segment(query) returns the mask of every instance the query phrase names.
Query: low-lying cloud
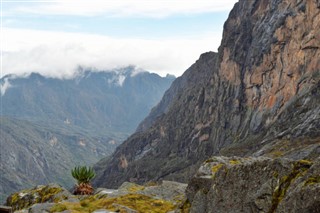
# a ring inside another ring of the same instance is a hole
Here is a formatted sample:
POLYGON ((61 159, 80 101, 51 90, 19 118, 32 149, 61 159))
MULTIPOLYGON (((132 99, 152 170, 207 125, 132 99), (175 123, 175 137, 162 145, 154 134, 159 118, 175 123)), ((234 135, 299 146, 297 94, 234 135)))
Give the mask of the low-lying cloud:
POLYGON ((71 77, 78 66, 86 67, 90 67, 102 70, 117 68, 132 65, 163 75, 170 73, 179 76, 204 52, 217 49, 221 39, 221 35, 216 34, 204 35, 199 38, 172 39, 168 40, 126 39, 121 39, 98 35, 77 33, 54 32, 44 31, 3 28, 2 65, 2 76, 9 74, 15 74, 19 75, 31 72, 38 72, 44 75, 55 77, 71 77))
POLYGON ((70 0, 66 1, 42 1, 32 4, 23 4, 7 12, 14 13, 43 14, 48 15, 63 15, 86 16, 95 16, 104 15, 116 17, 148 17, 161 18, 179 14, 193 14, 209 12, 225 11, 229 11, 237 0, 204 0, 200 1, 188 0, 160 0, 156 1, 138 0, 133 1, 131 0, 112 1, 90 0, 70 0))

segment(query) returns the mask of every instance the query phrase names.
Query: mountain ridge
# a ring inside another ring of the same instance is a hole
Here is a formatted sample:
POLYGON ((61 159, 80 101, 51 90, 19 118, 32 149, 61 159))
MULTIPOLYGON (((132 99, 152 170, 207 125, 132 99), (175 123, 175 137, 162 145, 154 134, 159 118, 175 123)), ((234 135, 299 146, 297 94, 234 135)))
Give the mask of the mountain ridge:
POLYGON ((125 181, 144 182, 163 179, 188 182, 202 162, 213 155, 262 156, 300 158, 312 158, 318 155, 320 138, 318 97, 320 64, 320 45, 316 42, 320 40, 320 35, 316 30, 320 25, 320 12, 316 1, 301 1, 294 3, 287 0, 258 0, 250 1, 240 0, 234 7, 225 23, 222 42, 218 54, 209 53, 206 58, 200 59, 187 70, 186 74, 177 79, 173 84, 190 74, 196 77, 198 73, 208 73, 179 91, 172 87, 167 91, 162 102, 169 104, 159 105, 139 126, 138 131, 119 146, 111 157, 100 161, 96 166, 98 174, 94 184, 106 187, 116 187, 125 181), (288 147, 277 152, 282 143, 288 147), (283 134, 286 129, 294 129, 283 134))
POLYGON ((117 145, 123 141, 128 135, 134 131, 138 123, 159 100, 174 78, 170 76, 164 77, 131 67, 128 67, 119 71, 107 72, 95 72, 88 70, 83 70, 75 77, 71 79, 63 79, 47 77, 37 73, 31 73, 27 76, 18 77, 10 75, 0 79, 0 84, 2 88, 0 126, 1 138, 0 142, 1 150, 1 171, 2 175, 0 191, 0 195, 4 197, 14 191, 34 185, 45 184, 49 182, 56 182, 68 188, 72 186, 73 179, 69 176, 70 169, 77 165, 91 165, 103 157, 110 155, 117 145))

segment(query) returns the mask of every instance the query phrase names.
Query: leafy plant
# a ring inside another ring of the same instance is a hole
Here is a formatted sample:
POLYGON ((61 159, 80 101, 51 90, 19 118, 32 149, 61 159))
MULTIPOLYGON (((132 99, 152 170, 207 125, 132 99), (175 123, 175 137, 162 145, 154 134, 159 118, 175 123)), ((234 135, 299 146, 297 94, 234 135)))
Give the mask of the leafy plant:
POLYGON ((89 183, 91 179, 93 179, 95 177, 95 173, 93 169, 94 168, 83 166, 78 166, 73 169, 72 169, 71 173, 74 179, 75 178, 78 182, 78 184, 85 183, 89 183))
POLYGON ((78 166, 71 170, 72 177, 76 179, 78 184, 75 188, 74 193, 76 195, 88 195, 93 194, 93 188, 90 182, 95 176, 95 172, 94 172, 93 168, 84 166, 78 166))

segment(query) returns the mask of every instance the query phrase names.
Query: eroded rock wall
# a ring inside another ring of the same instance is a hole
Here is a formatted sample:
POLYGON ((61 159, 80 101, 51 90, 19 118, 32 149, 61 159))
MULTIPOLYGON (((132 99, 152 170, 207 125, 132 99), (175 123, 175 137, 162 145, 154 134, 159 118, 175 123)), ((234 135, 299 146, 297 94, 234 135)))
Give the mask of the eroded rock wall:
POLYGON ((186 182, 193 176, 202 162, 212 155, 241 156, 251 156, 286 157, 294 159, 313 159, 320 155, 320 127, 319 116, 320 62, 319 30, 320 14, 319 1, 313 0, 240 0, 233 8, 224 26, 223 38, 218 54, 212 53, 203 54, 198 61, 189 68, 186 73, 175 81, 164 97, 161 103, 140 126, 139 130, 125 141, 110 158, 100 161, 96 166, 98 174, 94 184, 117 188, 123 181, 141 182, 165 179, 186 182), (121 166, 124 159, 127 163, 125 167, 121 166))

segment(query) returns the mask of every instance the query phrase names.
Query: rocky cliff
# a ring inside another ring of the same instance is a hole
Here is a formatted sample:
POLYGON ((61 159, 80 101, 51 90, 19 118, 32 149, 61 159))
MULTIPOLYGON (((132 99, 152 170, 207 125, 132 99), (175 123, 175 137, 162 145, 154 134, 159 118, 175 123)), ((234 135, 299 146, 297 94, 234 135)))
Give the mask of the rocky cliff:
POLYGON ((110 158, 101 160, 95 167, 98 173, 94 184, 111 187, 115 187, 126 181, 144 182, 150 180, 166 179, 187 182, 205 159, 213 155, 259 156, 282 157, 297 159, 313 159, 319 155, 320 149, 320 94, 320 2, 316 0, 300 0, 296 1, 286 0, 240 0, 234 7, 225 23, 222 42, 218 53, 206 53, 179 78, 175 80, 172 86, 166 93, 160 103, 140 125, 137 132, 127 139, 114 153, 110 158))

